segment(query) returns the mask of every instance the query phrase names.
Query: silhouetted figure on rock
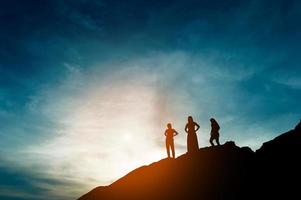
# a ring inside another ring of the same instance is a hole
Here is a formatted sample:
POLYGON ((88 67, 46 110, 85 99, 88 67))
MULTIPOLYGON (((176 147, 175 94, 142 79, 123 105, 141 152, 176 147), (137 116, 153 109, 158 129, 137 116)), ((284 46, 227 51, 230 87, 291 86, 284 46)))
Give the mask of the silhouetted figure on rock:
MULTIPOLYGON (((263 200, 286 199, 291 200, 300 198, 300 191, 301 163, 299 158, 301 149, 301 131, 291 130, 278 136, 272 140, 265 142, 261 148, 254 152, 248 147, 237 147, 233 141, 227 142, 217 148, 202 148, 198 150, 198 156, 191 157, 188 153, 181 156, 177 159, 164 159, 146 166, 143 166, 134 170, 108 186, 101 186, 94 189, 77 200, 229 200, 253 200, 258 199, 263 200)), ((124 168, 121 164, 120 169, 124 168)))
POLYGON ((173 137, 179 134, 178 133, 174 128, 173 130, 171 123, 168 123, 167 126, 167 128, 164 134, 166 137, 166 146, 168 158, 170 158, 170 148, 172 152, 172 157, 175 158, 175 156, 174 141, 173 137))
POLYGON ((216 120, 213 118, 210 119, 211 125, 211 133, 210 140, 209 140, 211 145, 214 146, 215 146, 213 142, 215 140, 218 146, 219 144, 220 146, 219 139, 219 131, 220 127, 216 120))
POLYGON ((188 122, 185 127, 185 131, 186 131, 188 135, 187 136, 187 147, 188 153, 194 153, 198 151, 199 150, 198 141, 196 133, 196 131, 198 131, 200 127, 195 121, 194 123, 192 116, 189 116, 188 118, 188 122))

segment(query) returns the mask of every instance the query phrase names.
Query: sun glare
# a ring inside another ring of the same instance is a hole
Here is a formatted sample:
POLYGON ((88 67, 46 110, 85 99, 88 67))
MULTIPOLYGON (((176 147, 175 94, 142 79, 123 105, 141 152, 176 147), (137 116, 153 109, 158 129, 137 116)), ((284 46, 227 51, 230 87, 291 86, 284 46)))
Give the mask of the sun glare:
POLYGON ((127 142, 128 143, 132 141, 133 140, 133 136, 129 133, 124 133, 122 138, 124 142, 127 142))
POLYGON ((85 95, 81 105, 76 106, 72 115, 65 119, 64 123, 68 125, 63 134, 43 145, 42 150, 46 152, 57 156, 64 155, 64 159, 54 159, 54 168, 58 169, 68 166, 67 173, 76 178, 92 185, 108 184, 116 180, 132 170, 136 168, 162 158, 164 150, 161 153, 161 147, 158 146, 156 133, 160 133, 158 129, 163 128, 154 126, 154 119, 158 119, 157 103, 156 99, 158 94, 151 88, 146 86, 128 85, 120 85, 116 86, 112 85, 109 89, 104 87, 89 91, 89 94, 85 95), (78 165, 78 159, 81 159, 81 166, 78 165))

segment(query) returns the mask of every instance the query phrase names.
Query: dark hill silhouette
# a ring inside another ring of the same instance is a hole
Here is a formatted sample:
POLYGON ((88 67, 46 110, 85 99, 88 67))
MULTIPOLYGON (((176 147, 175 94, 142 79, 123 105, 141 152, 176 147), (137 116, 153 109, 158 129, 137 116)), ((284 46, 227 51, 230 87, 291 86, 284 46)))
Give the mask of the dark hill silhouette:
POLYGON ((234 142, 227 142, 223 145, 203 148, 193 155, 185 154, 175 159, 164 159, 147 166, 140 167, 108 186, 96 188, 78 199, 81 200, 164 200, 177 200, 202 199, 206 200, 217 199, 266 199, 281 198, 286 199, 299 198, 300 172, 299 156, 301 140, 300 123, 295 129, 281 135, 269 142, 264 143, 260 149, 254 152, 248 147, 237 147, 234 142))

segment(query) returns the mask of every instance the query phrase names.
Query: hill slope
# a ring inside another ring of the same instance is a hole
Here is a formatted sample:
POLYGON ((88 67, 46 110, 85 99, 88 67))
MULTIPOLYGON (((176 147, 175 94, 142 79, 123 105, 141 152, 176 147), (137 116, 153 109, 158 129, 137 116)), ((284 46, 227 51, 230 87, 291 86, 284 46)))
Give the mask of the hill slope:
POLYGON ((263 144, 261 148, 254 153, 249 147, 237 147, 234 142, 228 142, 223 145, 216 147, 208 147, 200 149, 197 154, 193 155, 185 154, 175 159, 164 159, 148 166, 144 166, 135 170, 108 186, 104 187, 98 187, 78 199, 80 200, 115 200, 119 199, 126 200, 142 199, 147 200, 176 199, 204 199, 208 200, 213 199, 268 199, 282 197, 286 199, 291 198, 298 194, 298 182, 300 179, 300 164, 299 157, 301 138, 300 123, 295 129, 283 134, 271 141, 263 144))

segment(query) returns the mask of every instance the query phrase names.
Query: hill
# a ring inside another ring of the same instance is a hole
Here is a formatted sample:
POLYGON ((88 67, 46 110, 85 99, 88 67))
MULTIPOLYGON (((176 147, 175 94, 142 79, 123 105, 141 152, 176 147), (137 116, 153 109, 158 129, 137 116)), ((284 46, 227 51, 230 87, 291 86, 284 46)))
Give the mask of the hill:
POLYGON ((176 200, 190 200, 203 199, 207 200, 224 199, 260 199, 283 198, 287 199, 294 198, 299 196, 300 166, 299 156, 301 140, 301 124, 299 123, 295 129, 283 134, 268 142, 264 143, 260 149, 254 152, 248 147, 238 147, 232 141, 220 146, 202 148, 195 154, 185 154, 175 159, 164 159, 147 166, 140 167, 108 186, 96 188, 79 198, 79 200, 161 200, 173 199, 176 200))

